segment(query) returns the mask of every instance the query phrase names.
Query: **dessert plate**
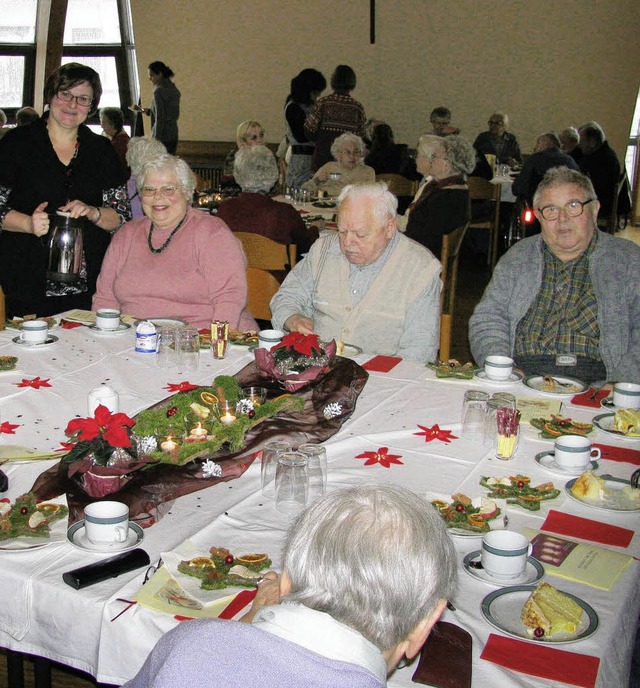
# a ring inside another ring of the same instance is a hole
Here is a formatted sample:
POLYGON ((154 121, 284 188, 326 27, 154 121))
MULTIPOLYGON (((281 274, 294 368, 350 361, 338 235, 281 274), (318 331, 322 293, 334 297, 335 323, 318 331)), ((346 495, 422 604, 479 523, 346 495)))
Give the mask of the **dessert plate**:
POLYGON ((524 378, 524 385, 542 394, 552 396, 561 396, 570 397, 576 394, 583 392, 588 388, 586 384, 580 380, 572 378, 559 376, 555 375, 551 377, 559 383, 559 389, 552 392, 542 390, 543 379, 543 375, 529 375, 524 378), (561 385, 567 385, 565 388, 561 385))
POLYGON ((599 465, 597 461, 590 461, 584 469, 564 469, 557 464, 555 460, 554 451, 547 451, 536 454, 535 461, 544 469, 551 473, 565 477, 570 475, 577 476, 581 475, 584 471, 591 471, 597 469, 599 465))
MULTIPOLYGON (((185 320, 175 317, 154 317, 145 319, 150 321, 157 327, 167 326, 170 327, 182 327, 187 325, 187 322, 185 320)), ((144 321, 140 319, 135 322, 136 325, 144 321)))
POLYGON ((123 333, 127 331, 131 328, 131 324, 123 323, 121 322, 117 329, 110 330, 106 330, 98 327, 94 324, 89 326, 89 329, 96 334, 109 336, 110 335, 118 335, 123 333))
POLYGON ((613 398, 610 396, 605 398, 600 402, 600 406, 604 409, 609 411, 613 411, 623 407, 616 406, 613 402, 613 398))
POLYGON ((569 497, 575 501, 587 506, 598 509, 615 512, 625 511, 632 512, 640 511, 640 499, 633 499, 623 491, 625 487, 630 487, 629 481, 615 478, 610 478, 605 480, 605 489, 610 493, 596 499, 578 497, 572 493, 572 489, 577 479, 575 478, 566 483, 565 490, 569 497))
POLYGON ((606 414, 601 414, 594 417, 592 422, 596 427, 604 433, 623 440, 635 442, 640 442, 640 436, 634 436, 626 435, 622 432, 615 429, 614 424, 615 413, 608 413, 606 414))
POLYGON ((95 544, 89 541, 85 532, 85 524, 84 519, 77 522, 68 529, 67 534, 67 539, 71 544, 80 549, 85 551, 99 553, 107 553, 122 552, 130 550, 138 546, 144 538, 144 533, 141 527, 137 524, 133 522, 129 521, 129 533, 125 542, 120 542, 108 544, 95 544))
POLYGON ((483 369, 479 368, 474 373, 474 377, 488 384, 493 385, 508 385, 520 382, 524 377, 523 373, 516 371, 512 372, 508 379, 502 381, 489 378, 486 373, 483 369))
POLYGON ((481 560, 481 550, 476 550, 466 555, 463 560, 464 571, 474 578, 490 585, 504 587, 519 585, 529 585, 537 582, 543 577, 545 572, 542 564, 536 558, 528 556, 525 570, 521 575, 511 579, 501 579, 493 577, 482 568, 478 568, 473 564, 479 564, 481 560))
POLYGON ((58 337, 53 335, 49 335, 45 341, 40 343, 28 343, 21 339, 19 336, 12 339, 12 342, 22 347, 25 351, 30 350, 40 350, 46 348, 48 348, 58 342, 58 337))
POLYGON ((550 637, 535 638, 529 634, 520 617, 523 608, 529 596, 536 586, 532 585, 521 585, 510 587, 506 587, 488 594, 481 603, 481 611, 487 622, 494 627, 512 637, 542 644, 566 644, 576 642, 590 636, 597 630, 599 623, 598 617, 594 609, 587 603, 578 597, 566 592, 562 591, 575 602, 580 605, 585 612, 577 629, 572 633, 564 632, 550 637))
POLYGON ((360 347, 346 343, 343 343, 343 351, 339 355, 343 357, 350 358, 360 354, 364 351, 360 347))

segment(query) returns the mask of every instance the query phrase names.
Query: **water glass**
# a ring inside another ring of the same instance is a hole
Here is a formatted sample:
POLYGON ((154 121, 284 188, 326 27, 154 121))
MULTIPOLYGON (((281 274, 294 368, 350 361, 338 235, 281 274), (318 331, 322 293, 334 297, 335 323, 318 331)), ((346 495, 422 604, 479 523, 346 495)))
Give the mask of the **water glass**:
POLYGON ((199 334, 196 328, 192 327, 182 327, 177 330, 177 339, 178 367, 183 371, 194 371, 198 369, 199 362, 200 344, 199 334))
POLYGON ((278 457, 285 452, 291 451, 291 443, 287 440, 272 440, 265 444, 262 451, 261 474, 261 482, 262 492, 264 496, 271 497, 275 496, 275 479, 278 457))
POLYGON ((467 390, 464 396, 462 415, 462 435, 467 439, 474 441, 482 442, 483 440, 486 410, 489 397, 487 393, 479 391, 467 390))
POLYGON ((286 514, 295 515, 307 504, 309 485, 307 467, 307 460, 304 454, 297 452, 287 451, 278 456, 275 480, 275 488, 276 508, 286 514))
POLYGON ((323 496, 326 492, 327 470, 327 458, 326 449, 318 444, 306 443, 298 446, 298 452, 304 454, 307 459, 307 466, 309 489, 309 499, 310 501, 323 496))
POLYGON ((173 326, 161 326, 158 332, 157 355, 156 362, 158 366, 166 370, 178 369, 177 327, 173 326))

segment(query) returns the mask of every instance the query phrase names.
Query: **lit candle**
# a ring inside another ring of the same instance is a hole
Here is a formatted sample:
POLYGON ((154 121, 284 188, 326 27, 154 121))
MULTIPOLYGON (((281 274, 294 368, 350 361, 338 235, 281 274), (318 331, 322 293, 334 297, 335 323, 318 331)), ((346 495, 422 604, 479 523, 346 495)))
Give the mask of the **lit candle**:
POLYGON ((229 425, 236 421, 236 416, 227 411, 220 419, 220 422, 224 425, 229 425))
POLYGON ((162 442, 160 446, 163 451, 168 453, 173 451, 178 448, 178 444, 171 435, 165 439, 167 440, 162 442))
POLYGON ((198 422, 190 431, 190 437, 198 439, 205 439, 207 435, 207 429, 203 428, 201 423, 198 422))

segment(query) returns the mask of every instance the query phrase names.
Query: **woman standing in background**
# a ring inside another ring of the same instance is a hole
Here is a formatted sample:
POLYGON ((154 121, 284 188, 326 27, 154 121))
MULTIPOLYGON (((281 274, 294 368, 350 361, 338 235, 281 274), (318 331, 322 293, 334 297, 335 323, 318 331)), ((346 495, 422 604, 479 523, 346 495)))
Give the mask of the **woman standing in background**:
POLYGON ((151 116, 152 136, 162 142, 170 154, 175 154, 178 140, 178 120, 180 112, 180 103, 181 93, 173 82, 174 72, 161 61, 154 61, 149 65, 148 70, 149 79, 154 87, 152 107, 144 111, 151 116))

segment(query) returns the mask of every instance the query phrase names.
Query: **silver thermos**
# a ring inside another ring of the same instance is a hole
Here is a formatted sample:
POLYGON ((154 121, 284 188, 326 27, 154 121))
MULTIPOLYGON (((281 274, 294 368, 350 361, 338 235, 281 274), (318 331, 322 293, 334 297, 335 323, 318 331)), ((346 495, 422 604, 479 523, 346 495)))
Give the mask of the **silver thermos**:
POLYGON ((47 278, 59 282, 73 282, 79 278, 82 263, 83 249, 83 236, 82 229, 87 221, 83 218, 71 218, 69 213, 59 211, 54 215, 50 215, 50 224, 48 238, 49 255, 47 269, 47 278))

